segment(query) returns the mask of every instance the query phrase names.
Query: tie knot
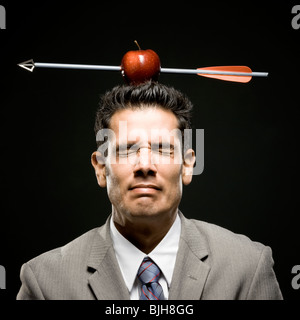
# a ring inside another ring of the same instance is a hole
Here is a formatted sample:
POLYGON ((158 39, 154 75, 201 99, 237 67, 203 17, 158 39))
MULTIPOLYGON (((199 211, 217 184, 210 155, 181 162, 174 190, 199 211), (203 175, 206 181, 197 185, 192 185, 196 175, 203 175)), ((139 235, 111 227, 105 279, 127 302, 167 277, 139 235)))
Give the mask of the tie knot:
POLYGON ((146 284, 156 282, 158 282, 160 275, 160 270, 158 267, 150 258, 146 257, 141 264, 141 265, 138 271, 138 277, 142 284, 146 284))

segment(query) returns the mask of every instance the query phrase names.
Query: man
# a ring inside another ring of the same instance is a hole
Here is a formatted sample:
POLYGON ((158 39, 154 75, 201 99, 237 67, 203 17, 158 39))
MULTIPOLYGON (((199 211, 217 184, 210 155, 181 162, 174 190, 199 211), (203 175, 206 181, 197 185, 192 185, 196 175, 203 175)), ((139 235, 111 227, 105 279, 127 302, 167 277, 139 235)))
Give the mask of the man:
POLYGON ((102 97, 96 119, 95 129, 98 142, 98 150, 92 154, 92 162, 99 186, 107 189, 107 193, 112 206, 112 213, 103 226, 90 231, 66 245, 43 254, 23 265, 21 271, 22 286, 16 298, 21 299, 141 299, 145 300, 172 299, 283 299, 274 273, 271 249, 242 235, 238 235, 215 225, 185 218, 178 208, 182 195, 182 185, 187 185, 191 182, 195 157, 194 151, 189 148, 184 148, 185 130, 190 128, 192 103, 182 94, 176 90, 157 83, 147 82, 137 86, 124 85, 115 87, 102 97))

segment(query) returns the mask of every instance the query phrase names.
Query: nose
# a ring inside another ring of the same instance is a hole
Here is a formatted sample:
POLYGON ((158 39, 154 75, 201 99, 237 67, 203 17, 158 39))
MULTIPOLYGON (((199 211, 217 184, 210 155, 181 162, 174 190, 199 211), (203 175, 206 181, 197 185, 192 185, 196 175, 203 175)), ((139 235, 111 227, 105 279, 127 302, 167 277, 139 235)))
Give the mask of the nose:
POLYGON ((157 169, 151 156, 151 149, 147 147, 141 147, 138 151, 136 157, 136 161, 134 166, 134 170, 133 170, 135 175, 140 175, 144 176, 151 175, 156 175, 157 171, 157 169))

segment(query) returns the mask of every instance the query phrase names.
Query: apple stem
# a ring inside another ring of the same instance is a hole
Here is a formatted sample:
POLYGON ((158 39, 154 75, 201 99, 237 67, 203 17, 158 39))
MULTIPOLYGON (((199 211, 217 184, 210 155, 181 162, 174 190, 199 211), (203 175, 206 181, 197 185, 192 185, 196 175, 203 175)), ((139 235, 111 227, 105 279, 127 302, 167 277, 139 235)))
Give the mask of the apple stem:
POLYGON ((141 49, 136 39, 134 42, 137 46, 140 51, 141 49))

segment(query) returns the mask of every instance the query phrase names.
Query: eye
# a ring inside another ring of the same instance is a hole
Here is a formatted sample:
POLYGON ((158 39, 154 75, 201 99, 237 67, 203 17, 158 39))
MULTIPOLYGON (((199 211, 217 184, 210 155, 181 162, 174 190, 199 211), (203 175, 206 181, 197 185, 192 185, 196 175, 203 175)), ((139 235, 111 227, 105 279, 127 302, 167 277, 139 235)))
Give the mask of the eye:
POLYGON ((125 157, 130 156, 136 154, 138 150, 138 146, 134 145, 128 145, 126 146, 119 146, 117 149, 117 155, 120 157, 125 157))
POLYGON ((152 152, 157 153, 164 156, 168 156, 172 155, 174 151, 174 147, 171 145, 167 143, 161 143, 157 144, 152 144, 151 147, 152 152))
POLYGON ((118 156, 121 157, 126 157, 130 155, 135 153, 134 151, 127 149, 123 150, 119 150, 117 153, 118 156))

